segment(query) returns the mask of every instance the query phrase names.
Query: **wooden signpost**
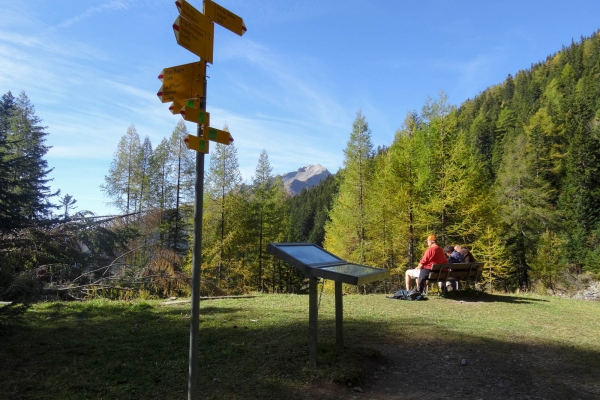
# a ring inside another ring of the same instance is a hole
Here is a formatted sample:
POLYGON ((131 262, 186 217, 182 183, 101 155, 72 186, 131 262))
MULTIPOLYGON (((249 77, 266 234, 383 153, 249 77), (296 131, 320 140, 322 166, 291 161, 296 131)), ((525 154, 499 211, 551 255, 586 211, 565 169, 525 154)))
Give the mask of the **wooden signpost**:
POLYGON ((180 113, 186 121, 197 123, 197 136, 187 135, 184 141, 188 149, 196 151, 196 173, 194 211, 194 233, 192 265, 192 291, 190 329, 188 400, 198 399, 197 377, 198 373, 199 300, 201 265, 203 193, 204 177, 204 156, 209 150, 209 140, 228 145, 233 142, 233 138, 229 132, 209 127, 210 116, 206 109, 206 63, 213 63, 214 33, 214 24, 216 23, 241 36, 247 30, 242 18, 210 0, 204 0, 203 7, 204 13, 197 10, 186 0, 176 0, 175 2, 179 15, 172 26, 178 44, 199 57, 201 61, 163 69, 159 77, 163 85, 157 94, 161 102, 174 102, 168 109, 174 114, 180 113))

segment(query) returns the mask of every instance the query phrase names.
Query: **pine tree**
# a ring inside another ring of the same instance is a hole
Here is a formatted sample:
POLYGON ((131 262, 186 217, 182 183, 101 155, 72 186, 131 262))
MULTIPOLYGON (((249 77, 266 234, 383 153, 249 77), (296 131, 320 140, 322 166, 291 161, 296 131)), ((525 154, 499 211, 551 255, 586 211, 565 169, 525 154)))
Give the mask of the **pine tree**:
POLYGON ((146 208, 148 208, 149 198, 149 184, 150 162, 152 155, 152 146, 149 137, 146 136, 143 143, 140 148, 140 151, 137 158, 137 167, 135 170, 135 179, 139 184, 139 203, 137 209, 141 213, 146 208))
POLYGON ((510 284, 511 276, 514 274, 513 261, 509 255, 509 250, 502 239, 501 224, 493 224, 493 220, 483 227, 481 234, 472 247, 471 252, 475 256, 476 260, 485 263, 480 282, 482 289, 487 289, 491 293, 496 289, 503 291, 510 291, 514 285, 510 284))
POLYGON ((174 185, 171 179, 173 172, 173 165, 171 161, 171 149, 169 141, 165 138, 163 139, 153 152, 149 160, 149 170, 148 174, 150 183, 149 188, 149 202, 152 207, 157 207, 163 210, 167 209, 173 206, 174 202, 174 185))
MULTIPOLYGON (((264 235, 263 248, 267 243, 274 242, 280 242, 284 241, 288 226, 290 210, 290 201, 289 196, 284 187, 281 177, 278 175, 274 177, 271 193, 271 199, 266 209, 264 235)), ((271 292, 276 292, 278 287, 281 287, 282 275, 281 265, 274 256, 266 258, 268 262, 265 269, 265 288, 270 286, 271 292)))
POLYGON ((133 124, 127 129, 127 133, 120 139, 117 150, 114 155, 108 174, 104 179, 105 183, 101 185, 101 189, 112 201, 109 203, 118 209, 121 213, 129 214, 135 210, 135 199, 138 193, 138 187, 135 181, 136 169, 141 146, 139 136, 133 124))
POLYGON ((194 195, 195 181, 195 152, 188 150, 183 141, 188 134, 186 126, 182 118, 175 128, 169 140, 168 148, 170 152, 170 156, 167 162, 170 166, 169 169, 171 173, 169 177, 172 198, 170 200, 168 209, 165 210, 165 215, 163 223, 163 227, 169 247, 177 254, 183 255, 188 247, 187 243, 189 230, 188 226, 190 222, 186 216, 192 213, 191 203, 194 195))
POLYGON ((252 178, 252 185, 254 193, 253 200, 253 214, 254 218, 252 232, 254 232, 254 236, 258 242, 257 257, 258 268, 257 275, 257 286, 259 290, 265 291, 264 280, 264 261, 263 248, 266 244, 265 239, 266 234, 265 230, 269 215, 271 211, 274 192, 273 187, 274 176, 272 174, 272 168, 269 162, 267 152, 263 149, 259 157, 255 173, 252 178))
MULTIPOLYGON (((394 252, 398 260, 399 266, 412 268, 417 257, 415 245, 416 238, 419 234, 416 230, 418 209, 420 202, 420 196, 416 183, 417 176, 416 172, 417 156, 416 150, 417 140, 422 124, 421 118, 416 111, 411 111, 407 114, 402 128, 396 132, 395 138, 390 150, 389 168, 392 179, 391 185, 395 188, 391 200, 395 205, 395 211, 392 222, 394 229, 394 252)), ((404 268, 400 271, 402 281, 404 278, 404 268)))
POLYGON ((396 210, 397 205, 394 201, 394 194, 397 189, 394 184, 394 178, 390 160, 392 152, 388 149, 381 152, 374 158, 374 171, 371 185, 366 197, 367 211, 370 216, 367 220, 367 232, 370 239, 368 249, 368 255, 367 264, 387 268, 393 268, 395 261, 394 255, 393 236, 394 227, 393 220, 393 215, 396 210))
POLYGON ((9 229, 36 224, 39 220, 51 217, 53 209, 58 208, 50 202, 51 197, 56 196, 60 192, 52 193, 48 184, 51 180, 46 177, 52 171, 44 158, 50 147, 45 144, 47 133, 44 127, 40 126, 41 119, 36 115, 34 107, 23 91, 16 100, 9 91, 3 96, 0 111, 0 166, 2 170, 0 177, 1 186, 0 193, 0 217, 2 229, 9 229))
POLYGON ((78 202, 73 198, 74 197, 66 193, 66 195, 60 198, 60 205, 63 210, 63 220, 67 221, 69 218, 69 210, 72 210, 78 207, 74 205, 78 202))
POLYGON ((530 282, 529 277, 529 261, 535 248, 539 236, 547 227, 552 226, 554 216, 550 206, 548 184, 540 177, 535 174, 532 168, 532 155, 527 154, 527 138, 523 135, 519 135, 514 142, 506 148, 506 153, 499 173, 496 191, 501 217, 507 228, 507 243, 510 248, 516 270, 519 287, 528 287, 530 282))
POLYGON ((538 246, 535 254, 531 262, 531 277, 534 281, 538 280, 542 283, 543 287, 549 289, 554 293, 562 275, 566 272, 566 267, 563 260, 564 252, 562 248, 563 242, 554 232, 547 229, 541 234, 538 246))
MULTIPOLYGON (((230 266, 228 264, 234 250, 234 239, 236 231, 233 229, 236 225, 235 217, 236 193, 240 188, 242 181, 237 155, 237 150, 233 144, 227 145, 217 144, 210 155, 210 167, 206 179, 204 207, 207 211, 205 221, 206 229, 206 238, 215 236, 213 241, 204 241, 205 254, 210 255, 210 262, 217 266, 216 281, 221 282, 230 266), (211 244, 213 248, 209 249, 211 244)), ((228 131, 227 125, 223 130, 228 131)))
POLYGON ((305 188, 297 195, 290 198, 290 213, 287 234, 285 239, 289 242, 309 242, 314 243, 322 247, 325 235, 325 224, 329 217, 329 212, 338 190, 338 180, 336 175, 330 175, 317 185, 310 188, 305 188))
POLYGON ((15 99, 10 91, 3 95, 0 104, 0 225, 1 229, 10 229, 19 225, 20 218, 16 215, 15 210, 17 210, 20 199, 19 194, 15 192, 15 188, 16 182, 12 179, 15 174, 13 170, 16 166, 17 162, 10 159, 12 150, 8 140, 10 127, 10 118, 15 108, 15 99))
POLYGON ((173 167, 170 142, 164 137, 152 153, 149 159, 148 168, 148 173, 147 206, 157 211, 160 216, 160 221, 158 229, 160 245, 166 248, 172 248, 168 235, 170 226, 167 218, 168 214, 168 210, 173 208, 175 203, 175 185, 172 180, 173 167))
POLYGON ((359 263, 365 263, 366 259, 367 244, 366 229, 367 223, 366 206, 365 202, 370 182, 372 178, 373 148, 371 140, 371 132, 362 111, 358 111, 354 121, 350 138, 344 150, 344 168, 340 173, 340 187, 337 199, 330 214, 331 221, 326 224, 325 246, 328 250, 346 260, 359 263))

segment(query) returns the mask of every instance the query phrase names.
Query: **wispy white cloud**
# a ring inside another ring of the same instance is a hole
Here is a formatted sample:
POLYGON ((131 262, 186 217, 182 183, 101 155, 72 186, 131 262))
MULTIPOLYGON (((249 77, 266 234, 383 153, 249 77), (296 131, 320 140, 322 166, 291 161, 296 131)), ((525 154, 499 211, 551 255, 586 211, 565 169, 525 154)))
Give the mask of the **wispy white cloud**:
POLYGON ((50 32, 45 32, 41 34, 37 32, 31 35, 0 30, 0 42, 4 42, 12 45, 19 49, 31 48, 32 50, 45 52, 67 58, 93 60, 103 60, 107 58, 105 51, 94 47, 87 44, 62 38, 55 35, 50 32))
POLYGON ((108 147, 100 148, 96 146, 76 143, 71 146, 57 145, 59 146, 53 146, 48 153, 49 157, 56 158, 79 159, 89 160, 90 159, 104 159, 113 155, 114 151, 108 147))
POLYGON ((343 155, 341 149, 343 145, 335 135, 329 135, 325 133, 317 134, 300 125, 291 124, 284 120, 267 117, 245 117, 232 113, 227 110, 212 108, 211 113, 211 125, 220 126, 226 123, 231 131, 234 138, 240 160, 240 165, 246 166, 242 172, 244 179, 249 179, 262 149, 267 150, 274 173, 283 174, 301 166, 319 163, 333 170, 337 170, 341 164, 343 155))
POLYGON ((54 28, 59 29, 66 28, 92 17, 98 14, 109 11, 120 11, 127 10, 135 2, 131 0, 112 0, 98 6, 92 7, 80 14, 70 18, 55 26, 54 28))
POLYGON ((340 103, 333 99, 330 93, 324 87, 329 86, 315 77, 321 75, 319 62, 299 55, 276 54, 263 45, 249 40, 241 44, 237 41, 231 42, 224 48, 222 56, 226 58, 241 58, 270 78, 270 84, 275 86, 270 88, 266 88, 249 81, 239 83, 240 88, 248 92, 253 96, 276 105, 283 109, 300 111, 305 115, 310 115, 312 120, 324 125, 342 127, 348 116, 348 112, 340 103))

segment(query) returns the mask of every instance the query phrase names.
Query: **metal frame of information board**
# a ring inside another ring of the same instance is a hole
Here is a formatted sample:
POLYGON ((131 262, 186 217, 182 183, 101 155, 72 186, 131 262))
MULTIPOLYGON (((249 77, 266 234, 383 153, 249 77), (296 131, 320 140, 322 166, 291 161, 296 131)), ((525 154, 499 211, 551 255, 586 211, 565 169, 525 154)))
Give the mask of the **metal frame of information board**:
POLYGON ((336 342, 337 347, 343 347, 343 302, 342 283, 360 285, 388 278, 390 274, 388 270, 356 264, 349 263, 331 253, 312 243, 269 243, 266 251, 301 271, 309 280, 309 362, 314 365, 316 361, 318 334, 317 336, 318 304, 317 286, 319 278, 333 280, 335 284, 336 342))

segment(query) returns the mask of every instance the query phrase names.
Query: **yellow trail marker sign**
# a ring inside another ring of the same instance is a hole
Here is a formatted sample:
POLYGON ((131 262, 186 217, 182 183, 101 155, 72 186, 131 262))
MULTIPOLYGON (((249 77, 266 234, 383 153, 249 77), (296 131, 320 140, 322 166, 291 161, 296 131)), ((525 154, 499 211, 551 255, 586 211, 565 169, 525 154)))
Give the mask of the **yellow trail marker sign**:
MULTIPOLYGON (((204 11, 207 17, 212 21, 237 34, 241 36, 247 31, 246 27, 242 18, 240 17, 216 3, 210 0, 204 0, 204 11)), ((179 0, 184 2, 186 0, 179 0)))
POLYGON ((209 113, 205 111, 192 108, 187 105, 181 109, 180 113, 186 121, 202 124, 206 127, 208 127, 210 123, 209 121, 210 117, 209 113))
POLYGON ((185 0, 178 0, 174 2, 177 7, 179 14, 188 21, 198 26, 203 26, 205 23, 206 16, 190 4, 185 0))
POLYGON ((162 103, 171 102, 176 100, 180 100, 198 98, 204 96, 204 81, 206 73, 206 64, 203 62, 196 62, 163 69, 158 77, 163 83, 157 94, 162 103))
POLYGON ((209 127, 208 129, 207 138, 212 141, 226 145, 227 145, 231 144, 234 140, 230 133, 226 131, 220 130, 215 128, 209 127))
POLYGON ((202 14, 199 14, 202 16, 201 21, 201 25, 197 25, 180 16, 175 21, 173 25, 174 33, 178 44, 190 51, 204 60, 212 64, 213 60, 214 24, 202 14))
POLYGON ((195 109, 199 109, 199 100, 190 99, 188 100, 177 100, 173 102, 169 109, 172 113, 174 115, 180 114, 180 112, 183 108, 187 106, 187 107, 195 109))
POLYGON ((188 149, 194 150, 201 153, 207 154, 209 151, 209 143, 206 139, 191 135, 188 134, 184 139, 184 141, 188 149))

